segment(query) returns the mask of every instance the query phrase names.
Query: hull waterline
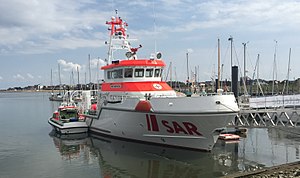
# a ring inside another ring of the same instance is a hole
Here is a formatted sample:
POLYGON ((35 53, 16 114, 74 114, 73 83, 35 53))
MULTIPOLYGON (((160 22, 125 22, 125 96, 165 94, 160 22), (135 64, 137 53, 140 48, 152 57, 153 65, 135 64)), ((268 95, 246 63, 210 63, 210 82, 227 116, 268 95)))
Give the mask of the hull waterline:
POLYGON ((51 118, 48 121, 48 122, 53 128, 57 133, 62 134, 70 134, 87 133, 88 131, 88 127, 86 123, 86 122, 81 121, 73 122, 64 123, 57 121, 56 121, 51 118))

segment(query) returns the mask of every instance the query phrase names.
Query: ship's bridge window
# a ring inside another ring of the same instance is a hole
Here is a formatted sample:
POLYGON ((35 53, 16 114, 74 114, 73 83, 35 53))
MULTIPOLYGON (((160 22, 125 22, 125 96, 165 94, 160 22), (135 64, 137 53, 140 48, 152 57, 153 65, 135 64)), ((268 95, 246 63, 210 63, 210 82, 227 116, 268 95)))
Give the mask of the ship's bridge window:
POLYGON ((111 79, 111 71, 107 71, 107 79, 111 79))
POLYGON ((131 68, 125 68, 124 73, 124 77, 127 78, 132 78, 133 74, 133 69, 131 68))
POLYGON ((160 77, 161 75, 161 69, 155 69, 154 76, 155 77, 160 77))
POLYGON ((145 76, 148 77, 152 77, 153 75, 153 69, 146 69, 146 71, 145 76))
POLYGON ((111 77, 112 79, 119 78, 123 78, 123 69, 117 69, 112 71, 111 72, 111 77))
POLYGON ((134 77, 143 77, 144 75, 144 69, 142 68, 136 68, 134 73, 134 77))

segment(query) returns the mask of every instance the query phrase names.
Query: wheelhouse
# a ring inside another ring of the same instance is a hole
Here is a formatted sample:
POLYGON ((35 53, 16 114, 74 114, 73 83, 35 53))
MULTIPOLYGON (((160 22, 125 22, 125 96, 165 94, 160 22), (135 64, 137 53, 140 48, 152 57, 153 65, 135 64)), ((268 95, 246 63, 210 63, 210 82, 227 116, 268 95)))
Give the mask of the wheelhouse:
POLYGON ((162 73, 163 73, 163 69, 165 65, 161 60, 147 60, 142 63, 142 61, 140 60, 122 60, 124 61, 119 61, 116 63, 102 67, 103 70, 105 70, 105 75, 104 77, 106 82, 110 82, 131 81, 144 81, 142 80, 151 81, 161 81, 162 73))

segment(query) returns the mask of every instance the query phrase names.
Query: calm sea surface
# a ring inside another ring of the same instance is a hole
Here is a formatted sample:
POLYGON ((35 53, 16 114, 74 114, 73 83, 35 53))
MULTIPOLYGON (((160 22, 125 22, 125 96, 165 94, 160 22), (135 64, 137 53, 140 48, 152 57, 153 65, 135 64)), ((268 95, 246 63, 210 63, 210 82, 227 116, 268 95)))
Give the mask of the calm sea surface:
POLYGON ((65 178, 100 177, 107 178, 111 177, 140 178, 155 178, 161 177, 165 178, 200 177, 219 177, 231 173, 242 171, 252 170, 290 162, 299 161, 300 130, 263 128, 259 129, 249 129, 246 138, 242 138, 240 142, 236 143, 226 143, 218 141, 212 153, 198 152, 140 144, 111 139, 94 135, 85 135, 59 136, 52 132, 52 129, 47 122, 53 111, 58 107, 58 103, 48 101, 49 93, 0 93, 0 178, 15 178, 20 177, 27 178, 42 177, 57 178, 65 178))

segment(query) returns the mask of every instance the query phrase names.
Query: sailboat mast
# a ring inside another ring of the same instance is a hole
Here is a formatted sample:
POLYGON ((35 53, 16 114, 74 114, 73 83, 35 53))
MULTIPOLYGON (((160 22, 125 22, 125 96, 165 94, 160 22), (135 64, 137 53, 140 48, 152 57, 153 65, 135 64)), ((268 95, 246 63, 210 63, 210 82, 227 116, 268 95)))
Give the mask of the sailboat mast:
POLYGON ((289 92, 289 87, 288 89, 289 85, 289 81, 290 67, 291 53, 291 47, 289 50, 289 56, 288 67, 287 80, 287 95, 289 92))
POLYGON ((272 96, 274 93, 275 80, 275 76, 276 64, 276 58, 277 46, 277 42, 275 39, 275 44, 276 42, 275 47, 274 55, 273 68, 273 75, 272 90, 272 96))
POLYGON ((189 87, 189 63, 188 56, 188 52, 186 53, 187 65, 187 79, 188 89, 189 87))
POLYGON ((221 88, 220 87, 220 70, 221 72, 220 65, 221 65, 220 62, 220 40, 218 37, 218 78, 217 89, 221 88))
POLYGON ((260 91, 263 97, 264 95, 264 93, 262 88, 261 87, 259 80, 259 62, 260 54, 258 54, 257 59, 257 64, 256 62, 257 70, 257 90, 256 94, 258 97, 259 92, 257 91, 260 91))
POLYGON ((248 42, 246 43, 242 43, 242 44, 244 47, 244 75, 243 79, 244 87, 244 95, 248 94, 247 91, 247 87, 246 83, 247 79, 246 72, 246 46, 248 42))
POLYGON ((97 90, 99 90, 99 75, 100 77, 99 70, 99 66, 100 66, 99 62, 100 60, 98 56, 97 65, 97 74, 96 72, 97 76, 96 79, 97 77, 97 90))
POLYGON ((52 88, 52 95, 53 93, 53 87, 54 89, 53 85, 53 81, 52 77, 53 79, 52 71, 52 67, 51 69, 51 83, 50 84, 52 88))
POLYGON ((79 69, 77 65, 77 79, 78 79, 77 83, 79 86, 80 81, 79 83, 79 69))
POLYGON ((257 77, 257 82, 256 87, 257 85, 256 90, 256 96, 258 96, 258 92, 259 88, 258 89, 259 85, 259 60, 260 54, 258 54, 257 57, 257 64, 256 62, 257 70, 257 75, 256 73, 257 77))
POLYGON ((246 80, 246 43, 243 43, 244 49, 244 80, 246 80))
POLYGON ((253 81, 255 77, 255 73, 258 67, 259 55, 258 53, 256 63, 254 69, 252 79, 250 82, 250 91, 249 92, 251 96, 253 93, 253 81))
POLYGON ((61 84, 62 84, 61 80, 60 69, 60 64, 58 62, 58 68, 59 82, 59 89, 61 89, 61 84))
POLYGON ((177 90, 179 89, 176 87, 178 87, 177 83, 178 83, 177 79, 176 66, 174 68, 174 73, 175 81, 174 85, 176 85, 173 87, 177 90))
POLYGON ((232 73, 233 59, 233 55, 232 51, 233 45, 233 38, 231 35, 230 38, 228 40, 230 41, 231 45, 231 51, 230 49, 231 53, 230 57, 231 59, 231 64, 230 68, 231 72, 231 84, 230 89, 232 92, 232 73))
POLYGON ((197 82, 201 83, 200 82, 200 74, 199 76, 200 71, 199 64, 197 67, 197 82))
POLYGON ((170 62, 170 85, 172 89, 173 87, 172 74, 172 62, 170 62))
MULTIPOLYGON (((224 64, 222 64, 221 67, 221 71, 220 80, 221 78, 220 83, 220 88, 223 88, 223 74, 224 64)), ((225 83, 225 85, 226 85, 226 84, 225 83)))
POLYGON ((89 83, 91 83, 91 63, 90 54, 88 55, 89 65, 89 83))

